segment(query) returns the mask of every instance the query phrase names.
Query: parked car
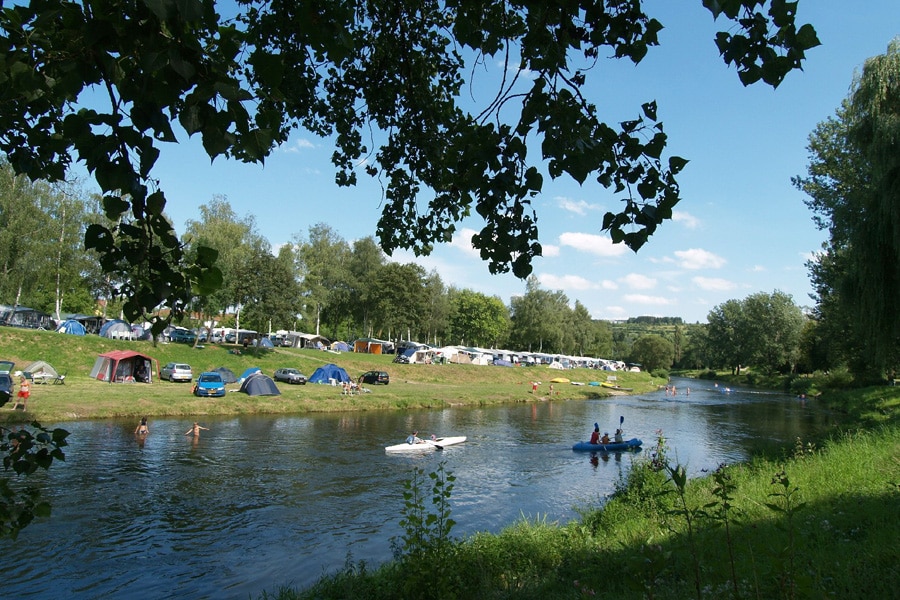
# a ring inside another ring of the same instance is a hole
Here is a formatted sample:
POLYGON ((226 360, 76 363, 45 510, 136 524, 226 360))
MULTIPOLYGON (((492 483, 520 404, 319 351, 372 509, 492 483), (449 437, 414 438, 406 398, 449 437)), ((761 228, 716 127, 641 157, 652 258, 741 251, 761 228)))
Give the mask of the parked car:
POLYGON ((8 402, 13 395, 14 387, 14 382, 12 376, 12 370, 16 364, 11 361, 0 361, 0 406, 2 406, 8 402))
POLYGON ((192 331, 182 328, 173 328, 168 335, 170 341, 173 342, 194 344, 197 335, 192 331))
POLYGON ((360 376, 358 380, 360 384, 381 384, 388 385, 390 381, 389 374, 383 371, 369 371, 360 376))
POLYGON ((280 381, 291 384, 297 384, 304 385, 308 382, 306 376, 297 369, 293 368, 279 368, 274 373, 273 379, 276 381, 280 381))
POLYGON ((202 397, 223 397, 226 393, 224 380, 219 372, 202 372, 198 377, 197 382, 193 391, 194 395, 202 397))
POLYGON ((192 370, 190 365, 182 363, 170 362, 165 365, 161 371, 161 379, 167 379, 171 382, 181 381, 182 382, 191 382, 193 378, 192 370))

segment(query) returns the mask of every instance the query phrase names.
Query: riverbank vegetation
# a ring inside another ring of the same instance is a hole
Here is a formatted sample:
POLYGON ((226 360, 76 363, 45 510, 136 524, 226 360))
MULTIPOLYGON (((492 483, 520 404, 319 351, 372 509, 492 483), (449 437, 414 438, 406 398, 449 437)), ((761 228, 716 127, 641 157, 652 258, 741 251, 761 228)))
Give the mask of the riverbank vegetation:
MULTIPOLYGON (((420 527, 413 542, 408 526, 393 562, 378 567, 350 558, 344 570, 325 577, 306 591, 287 588, 264 592, 260 598, 282 600, 340 598, 521 598, 525 599, 610 597, 659 599, 708 598, 826 598, 865 599, 891 597, 900 586, 900 449, 900 429, 897 425, 900 388, 881 388, 850 392, 839 400, 858 417, 855 423, 821 440, 799 440, 780 457, 758 458, 745 464, 723 465, 705 477, 688 482, 683 469, 667 456, 664 432, 618 485, 614 494, 601 506, 581 506, 578 520, 564 524, 528 519, 510 525, 496 535, 484 533, 457 540, 445 529, 420 527)), ((409 513, 419 516, 417 523, 447 523, 452 509, 446 482, 452 475, 439 470, 431 475, 433 497, 414 496, 419 502, 407 502, 402 522, 409 523, 409 513)), ((427 480, 416 472, 408 489, 421 490, 427 480)))

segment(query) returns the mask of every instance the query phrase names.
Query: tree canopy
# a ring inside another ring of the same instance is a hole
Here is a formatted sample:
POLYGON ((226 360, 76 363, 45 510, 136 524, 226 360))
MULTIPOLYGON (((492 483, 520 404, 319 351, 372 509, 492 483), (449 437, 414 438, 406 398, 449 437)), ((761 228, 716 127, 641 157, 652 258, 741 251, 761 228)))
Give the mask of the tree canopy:
POLYGON ((795 185, 809 196, 807 202, 819 227, 829 231, 829 239, 822 254, 809 266, 817 296, 816 312, 827 347, 836 347, 857 373, 866 370, 877 376, 882 370, 895 368, 900 358, 900 325, 896 317, 896 299, 900 293, 900 79, 900 37, 889 43, 886 53, 869 59, 853 83, 850 95, 831 118, 819 124, 809 138, 810 161, 807 176, 794 178, 795 185))
MULTIPOLYGON (((152 175, 163 144, 178 142, 177 131, 200 136, 208 156, 260 162, 298 127, 333 140, 337 185, 354 185, 360 164, 383 184, 385 203, 376 233, 385 252, 407 247, 420 254, 451 238, 458 221, 476 211, 485 224, 472 240, 491 270, 526 277, 541 249, 532 198, 541 192, 544 174, 595 183, 615 191, 622 208, 604 215, 602 226, 614 239, 637 251, 680 200, 676 177, 687 160, 663 154, 668 142, 654 101, 646 101, 631 121, 606 124, 585 84, 600 71, 592 67, 606 57, 638 63, 657 42, 662 23, 645 13, 642 1, 549 3, 518 0, 501 3, 466 0, 269 1, 238 0, 232 15, 221 16, 209 0, 45 0, 3 7, 0 18, 0 146, 17 172, 35 179, 61 180, 73 162, 83 163, 103 192, 103 211, 115 225, 91 224, 85 233, 86 246, 98 251, 105 271, 128 270, 120 288, 128 318, 148 317, 164 303, 177 318, 196 295, 212 291, 222 283, 212 250, 187 253, 164 214, 166 195, 152 175), (484 104, 473 106, 463 87, 476 64, 502 63, 502 78, 484 104), (540 156, 527 154, 538 143, 540 156)), ((795 24, 797 3, 784 0, 700 0, 715 18, 723 17, 732 29, 718 33, 715 43, 726 64, 734 66, 744 85, 760 81, 776 87, 819 41, 812 26, 795 24)), ((165 325, 156 313, 154 331, 165 325)))

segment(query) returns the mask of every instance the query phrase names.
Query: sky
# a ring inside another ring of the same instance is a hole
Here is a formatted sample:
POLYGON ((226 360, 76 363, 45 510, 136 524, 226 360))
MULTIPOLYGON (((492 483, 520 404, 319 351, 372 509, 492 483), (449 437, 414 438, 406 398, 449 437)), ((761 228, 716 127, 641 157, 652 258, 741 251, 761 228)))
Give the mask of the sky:
MULTIPOLYGON (((791 177, 806 174, 808 137, 818 123, 830 117, 849 94, 852 78, 867 58, 886 52, 889 41, 900 33, 900 3, 895 0, 799 0, 798 23, 813 23, 822 45, 808 52, 803 71, 793 71, 777 89, 759 83, 745 89, 733 68, 726 67, 714 44, 714 34, 728 23, 715 23, 700 1, 649 0, 644 11, 664 23, 659 43, 637 67, 629 61, 603 61, 590 75, 589 96, 609 123, 637 117, 642 103, 656 99, 669 144, 664 156, 677 155, 691 160, 679 177, 682 198, 671 221, 663 224, 638 253, 613 243, 601 230, 604 212, 619 209, 612 193, 598 185, 545 177, 543 192, 533 200, 544 254, 533 262, 533 272, 544 289, 564 292, 573 306, 578 299, 595 319, 618 320, 645 315, 680 317, 687 323, 705 322, 710 310, 727 301, 777 290, 791 295, 799 307, 813 306, 806 262, 820 249, 827 235, 815 227, 803 196, 791 183, 791 177)), ((339 188, 334 182, 330 142, 298 130, 287 144, 275 150, 263 166, 218 159, 211 164, 196 138, 165 146, 154 173, 168 197, 166 211, 181 234, 187 221, 198 218, 198 207, 223 195, 239 217, 254 216, 258 231, 276 248, 323 222, 348 242, 374 234, 383 202, 380 187, 363 173, 356 188, 339 188)), ((500 297, 506 303, 525 292, 525 282, 511 275, 491 275, 468 240, 482 225, 476 217, 462 222, 452 242, 438 247, 426 258, 398 250, 389 260, 416 263, 440 275, 445 284, 500 297)), ((493 92, 490 77, 477 78, 478 91, 493 92)))

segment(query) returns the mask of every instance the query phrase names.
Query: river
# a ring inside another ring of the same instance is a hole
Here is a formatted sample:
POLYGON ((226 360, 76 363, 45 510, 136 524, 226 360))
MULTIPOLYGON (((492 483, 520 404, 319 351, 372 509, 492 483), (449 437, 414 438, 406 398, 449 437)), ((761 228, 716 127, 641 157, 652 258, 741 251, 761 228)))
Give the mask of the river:
POLYGON ((593 401, 564 401, 413 412, 368 412, 323 415, 204 418, 200 423, 207 428, 197 440, 183 434, 192 425, 189 419, 150 420, 151 434, 142 443, 132 434, 137 423, 109 420, 59 424, 71 432, 65 461, 32 478, 52 505, 53 515, 29 525, 1 558, 4 597, 131 598, 249 598, 285 585, 302 587, 343 566, 348 558, 376 565, 391 558, 390 539, 400 534, 403 485, 416 467, 431 472, 441 464, 456 477, 451 499, 455 537, 479 531, 495 532, 523 517, 563 522, 577 518, 576 507, 601 503, 640 453, 617 453, 596 457, 570 449, 575 441, 587 439, 595 421, 612 434, 623 416, 626 438, 641 437, 645 455, 661 429, 671 454, 695 476, 720 464, 746 460, 755 452, 789 447, 796 438, 809 438, 832 424, 833 416, 814 405, 786 395, 724 389, 707 382, 679 380, 675 397, 661 392, 593 401), (415 428, 423 435, 468 436, 467 443, 438 451, 408 455, 386 454, 382 447, 399 442, 415 428))

